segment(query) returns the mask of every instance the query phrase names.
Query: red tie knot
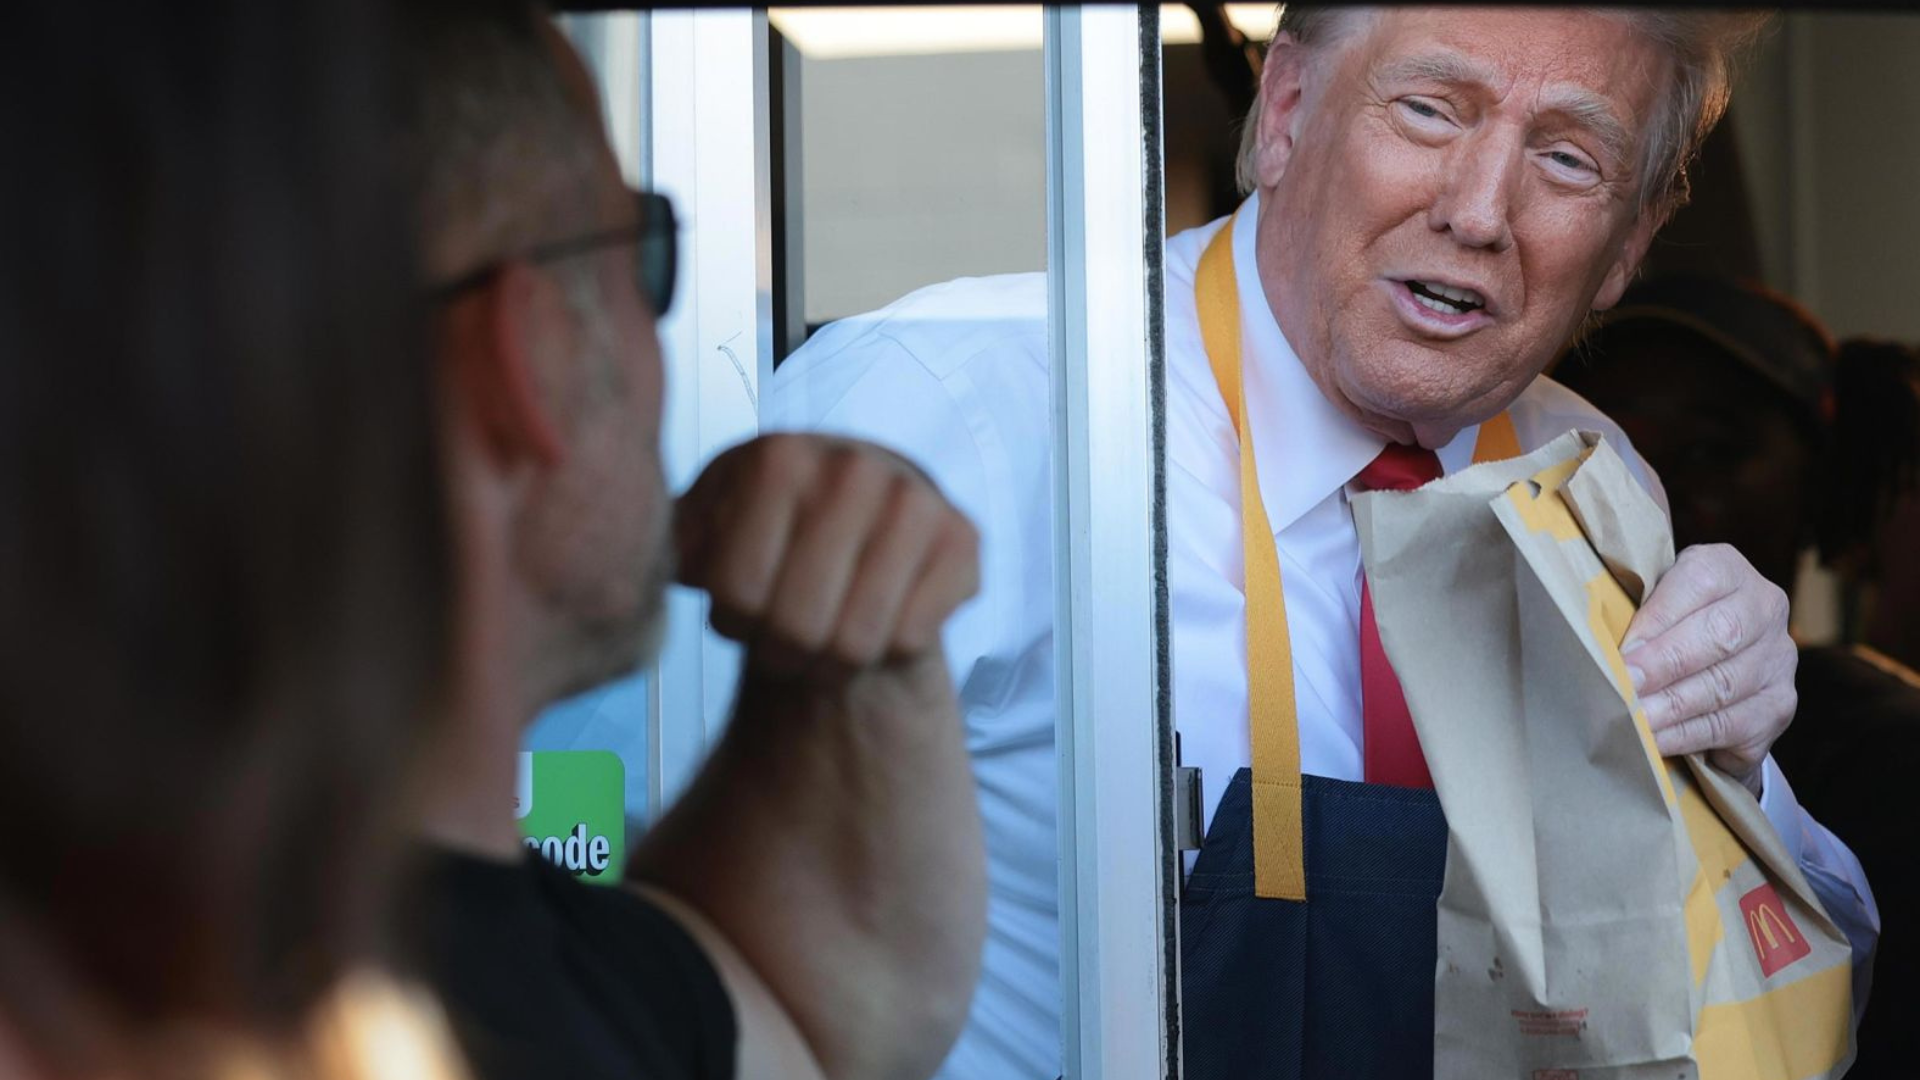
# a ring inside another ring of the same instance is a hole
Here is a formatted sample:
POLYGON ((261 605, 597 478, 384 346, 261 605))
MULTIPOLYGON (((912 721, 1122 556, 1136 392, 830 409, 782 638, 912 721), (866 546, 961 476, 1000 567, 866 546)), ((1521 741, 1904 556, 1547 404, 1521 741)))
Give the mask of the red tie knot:
POLYGON ((1417 446, 1389 443, 1373 461, 1361 471, 1355 479, 1356 485, 1364 490, 1411 491, 1442 476, 1442 468, 1435 453, 1417 446))

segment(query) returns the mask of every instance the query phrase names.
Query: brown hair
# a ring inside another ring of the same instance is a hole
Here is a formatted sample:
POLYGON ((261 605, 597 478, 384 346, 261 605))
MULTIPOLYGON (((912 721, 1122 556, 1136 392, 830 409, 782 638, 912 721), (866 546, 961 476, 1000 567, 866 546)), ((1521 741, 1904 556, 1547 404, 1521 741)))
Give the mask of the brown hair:
POLYGON ((475 259, 491 259, 589 225, 595 147, 601 142, 599 119, 570 101, 539 23, 548 16, 527 0, 409 0, 403 5, 402 40, 413 77, 413 93, 403 114, 404 144, 424 256, 439 274, 448 276, 473 269, 475 259))
POLYGON ((1827 450, 1827 491, 1817 528, 1823 558, 1831 563, 1873 542, 1900 502, 1920 491, 1920 349, 1905 343, 1870 337, 1856 337, 1842 342, 1835 351, 1833 405, 1827 450))
POLYGON ((404 782, 435 706, 447 657, 451 582, 409 217, 387 130, 398 94, 384 6, 371 0, 223 1, 203 4, 32 4, 17 14, 0 50, 0 141, 12 157, 0 180, 8 243, 0 260, 0 784, 0 1028, 13 1032, 35 1067, 57 1077, 108 1068, 144 1076, 179 1067, 148 1051, 181 1030, 233 1031, 270 1038, 294 1031, 344 970, 376 950, 384 883, 399 846, 404 782))

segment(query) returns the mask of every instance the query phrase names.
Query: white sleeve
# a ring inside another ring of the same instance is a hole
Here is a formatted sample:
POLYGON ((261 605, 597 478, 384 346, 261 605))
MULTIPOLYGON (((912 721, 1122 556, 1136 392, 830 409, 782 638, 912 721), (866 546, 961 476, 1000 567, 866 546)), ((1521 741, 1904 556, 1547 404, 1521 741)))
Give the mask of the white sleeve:
POLYGON ((1881 925, 1877 904, 1859 859, 1837 836, 1813 819, 1800 805, 1783 773, 1770 755, 1764 763, 1760 805, 1796 861, 1825 910, 1847 937, 1853 953, 1853 1010, 1855 1027, 1860 1022, 1871 987, 1873 962, 1881 925))

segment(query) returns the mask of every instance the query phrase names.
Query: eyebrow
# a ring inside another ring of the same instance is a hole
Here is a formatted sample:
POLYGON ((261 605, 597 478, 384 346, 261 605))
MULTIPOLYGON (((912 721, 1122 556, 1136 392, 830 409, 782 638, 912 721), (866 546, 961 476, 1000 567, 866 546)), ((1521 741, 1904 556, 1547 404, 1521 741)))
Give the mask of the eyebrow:
POLYGON ((1379 79, 1392 82, 1423 81, 1491 86, 1493 77, 1489 69, 1457 53, 1451 52, 1431 52, 1398 57, 1380 66, 1375 73, 1379 79))
MULTIPOLYGON (((1628 164, 1634 142, 1633 135, 1606 99, 1586 89, 1564 86, 1548 91, 1541 112, 1561 115, 1590 132, 1601 142, 1603 150, 1617 163, 1628 164)), ((1375 78, 1383 82, 1431 82, 1452 85, 1491 87, 1495 79, 1489 69, 1465 56, 1452 52, 1432 52, 1399 57, 1385 63, 1376 70, 1375 78)))
POLYGON ((1572 88, 1562 88, 1548 94, 1543 111, 1562 115, 1592 133, 1601 143, 1604 150, 1617 164, 1630 165, 1634 136, 1619 118, 1610 103, 1589 91, 1572 88))

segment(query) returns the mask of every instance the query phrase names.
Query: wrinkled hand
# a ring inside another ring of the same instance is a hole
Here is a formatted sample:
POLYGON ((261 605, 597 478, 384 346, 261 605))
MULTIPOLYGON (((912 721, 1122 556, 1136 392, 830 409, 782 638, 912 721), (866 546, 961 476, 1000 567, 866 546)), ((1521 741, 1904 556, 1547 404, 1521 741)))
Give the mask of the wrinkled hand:
POLYGON ((908 461, 869 443, 817 435, 785 434, 759 437, 718 455, 676 505, 675 538, 682 582, 710 593, 713 629, 749 646, 749 665, 775 674, 833 678, 886 661, 915 659, 938 649, 944 620, 979 588, 978 537, 972 525, 908 461))
POLYGON ((1709 761, 1759 795, 1762 766, 1772 744, 1789 726, 1798 704, 1794 682, 1798 650, 1788 634, 1789 603, 1785 592, 1761 576, 1739 552, 1728 545, 1703 545, 1686 548, 1631 622, 1623 651, 1661 754, 1671 756, 1710 750, 1709 761))

